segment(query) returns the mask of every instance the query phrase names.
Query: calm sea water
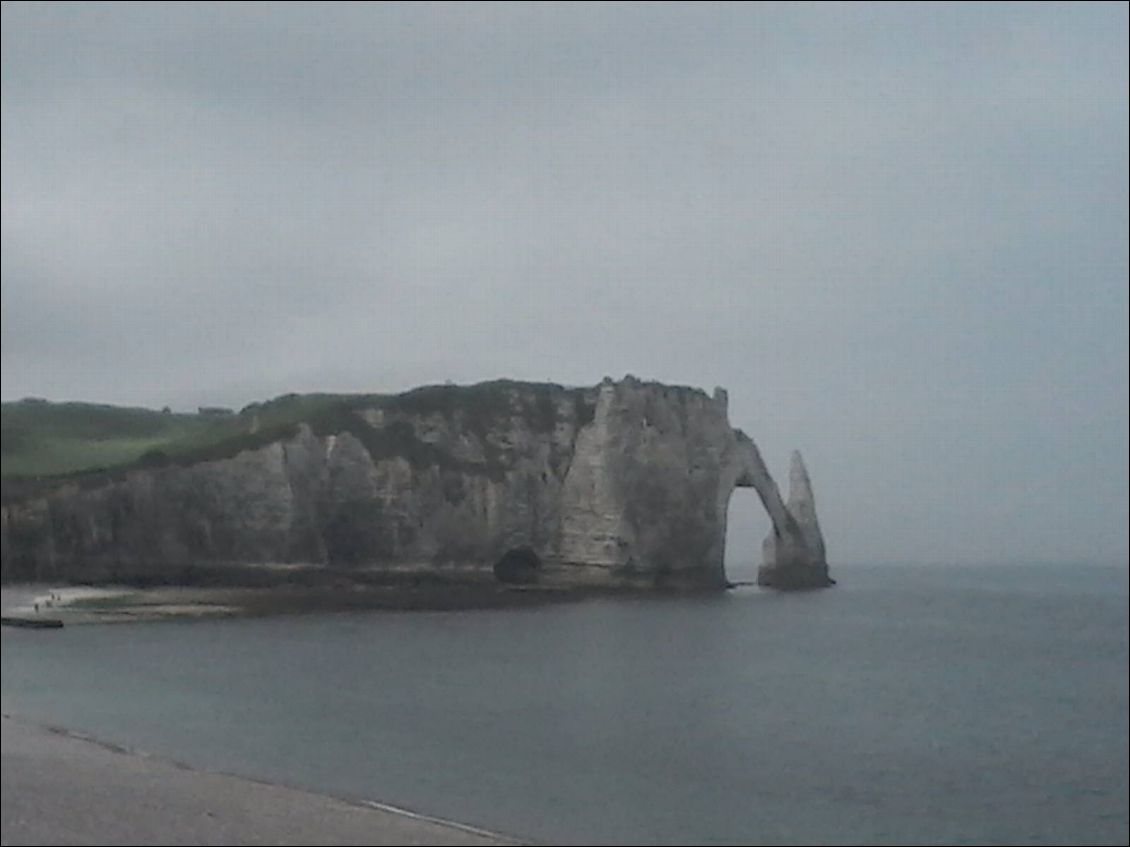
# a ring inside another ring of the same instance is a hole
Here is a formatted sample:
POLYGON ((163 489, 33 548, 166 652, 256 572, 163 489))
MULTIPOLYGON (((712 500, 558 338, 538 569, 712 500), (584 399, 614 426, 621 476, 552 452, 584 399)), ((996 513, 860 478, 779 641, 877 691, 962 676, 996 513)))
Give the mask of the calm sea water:
POLYGON ((844 567, 834 590, 788 595, 741 589, 722 596, 593 601, 536 609, 445 613, 372 613, 72 628, 57 632, 3 632, 3 708, 190 763, 358 799, 370 798, 543 841, 686 843, 1051 844, 1128 842, 1128 594, 1125 568, 1035 567, 844 567))

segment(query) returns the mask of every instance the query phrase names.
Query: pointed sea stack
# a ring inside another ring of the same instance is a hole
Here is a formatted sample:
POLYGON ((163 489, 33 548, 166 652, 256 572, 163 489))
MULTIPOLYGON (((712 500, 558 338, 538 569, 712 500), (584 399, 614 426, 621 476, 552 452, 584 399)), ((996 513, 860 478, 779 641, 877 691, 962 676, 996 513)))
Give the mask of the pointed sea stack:
POLYGON ((787 590, 827 587, 836 583, 829 575, 824 542, 816 512, 811 482, 800 452, 795 450, 791 458, 789 495, 786 508, 792 521, 776 522, 763 544, 764 563, 758 570, 758 584, 765 587, 787 590))

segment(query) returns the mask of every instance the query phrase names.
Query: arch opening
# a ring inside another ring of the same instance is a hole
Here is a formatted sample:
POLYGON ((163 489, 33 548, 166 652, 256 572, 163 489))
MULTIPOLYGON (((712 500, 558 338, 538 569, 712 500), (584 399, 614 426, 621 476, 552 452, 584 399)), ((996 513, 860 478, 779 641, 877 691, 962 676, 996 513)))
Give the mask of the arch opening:
POLYGON ((772 522, 756 490, 751 487, 737 487, 731 494, 728 505, 724 552, 724 567, 726 579, 732 583, 752 583, 756 581, 758 568, 762 562, 762 543, 772 530, 772 522))

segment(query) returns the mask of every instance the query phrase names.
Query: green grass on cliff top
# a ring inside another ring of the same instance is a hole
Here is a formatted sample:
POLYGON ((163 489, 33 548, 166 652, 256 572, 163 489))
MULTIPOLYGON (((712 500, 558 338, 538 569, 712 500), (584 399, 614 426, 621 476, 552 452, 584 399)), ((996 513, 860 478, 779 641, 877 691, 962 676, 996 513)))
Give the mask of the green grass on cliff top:
MULTIPOLYGON (((511 410, 510 389, 521 384, 526 405, 522 410, 537 428, 552 427, 554 415, 552 396, 564 390, 558 385, 501 380, 469 386, 428 386, 397 395, 290 394, 262 403, 254 403, 235 414, 185 414, 84 403, 56 403, 35 399, 0 404, 2 477, 6 480, 66 477, 172 463, 184 464, 228 457, 294 435, 300 422, 309 424, 318 435, 349 431, 359 436, 372 453, 406 453, 410 459, 432 462, 443 458, 429 454, 427 445, 392 427, 379 431, 366 426, 352 410, 361 407, 377 407, 412 414, 436 413, 448 416, 458 411, 469 428, 477 429, 505 410, 511 410)), ((584 404, 579 391, 574 401, 584 404)))
POLYGON ((146 409, 82 403, 51 403, 35 399, 0 404, 2 478, 55 477, 173 461, 193 461, 229 455, 290 433, 299 422, 315 418, 341 399, 325 395, 289 395, 272 402, 253 405, 239 414, 177 414, 146 409))
POLYGON ((41 401, 26 400, 0 405, 0 450, 3 477, 58 475, 98 467, 110 467, 134 461, 149 450, 189 436, 208 427, 208 419, 198 415, 166 414, 152 410, 80 403, 49 403, 41 401))

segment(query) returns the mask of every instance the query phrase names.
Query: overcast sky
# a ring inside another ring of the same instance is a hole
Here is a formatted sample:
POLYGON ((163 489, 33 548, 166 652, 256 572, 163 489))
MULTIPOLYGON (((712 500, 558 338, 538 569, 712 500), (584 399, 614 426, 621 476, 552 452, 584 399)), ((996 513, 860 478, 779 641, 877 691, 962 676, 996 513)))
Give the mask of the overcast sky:
MULTIPOLYGON (((1128 5, 722 5, 44 5, 4 3, 2 69, 2 392, 6 401, 28 395, 152 406, 240 405, 290 391, 393 391, 424 383, 510 377, 591 385, 607 374, 730 389, 732 422, 752 434, 780 479, 795 446, 809 461, 832 561, 1127 560, 1128 5)), ((735 538, 745 545, 768 525, 751 494, 735 497, 735 538)))

